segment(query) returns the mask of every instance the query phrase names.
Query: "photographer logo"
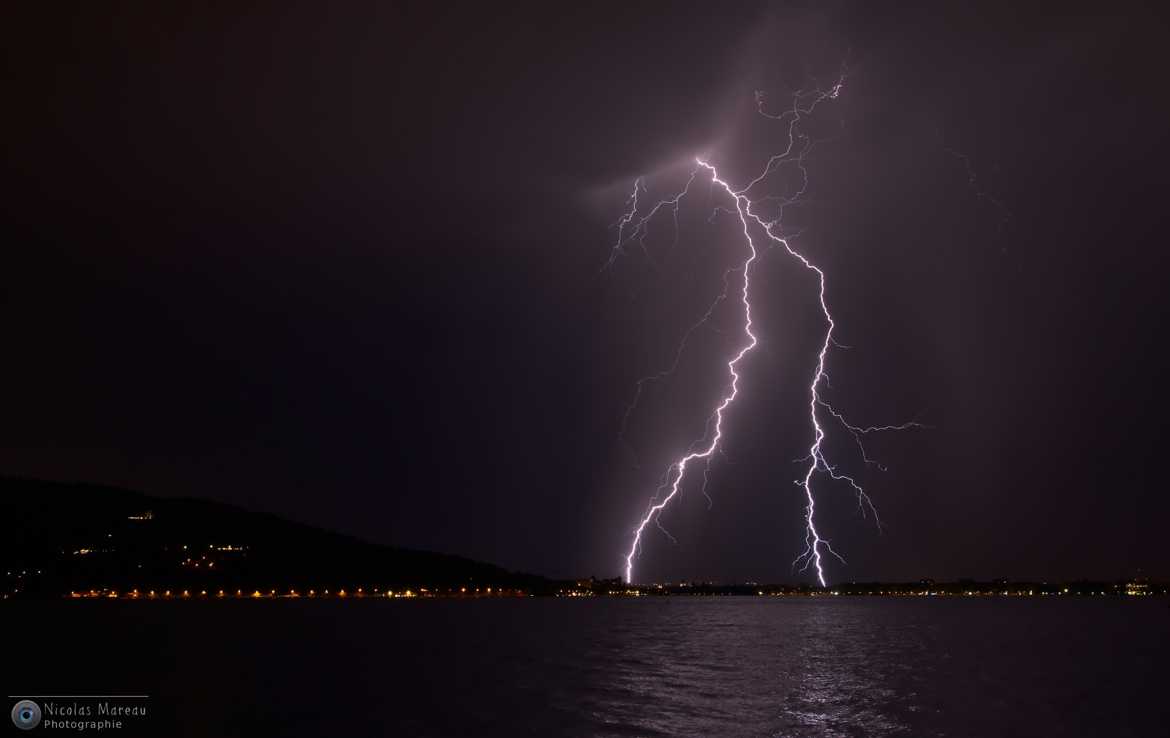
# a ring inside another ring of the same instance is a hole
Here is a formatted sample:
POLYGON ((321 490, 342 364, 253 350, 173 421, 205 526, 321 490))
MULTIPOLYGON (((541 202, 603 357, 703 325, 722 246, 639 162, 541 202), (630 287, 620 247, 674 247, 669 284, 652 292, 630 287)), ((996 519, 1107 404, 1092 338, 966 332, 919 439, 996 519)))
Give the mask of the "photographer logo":
POLYGON ((30 730, 36 727, 40 724, 42 716, 41 709, 37 703, 30 700, 21 700, 16 703, 13 708, 11 714, 12 721, 16 727, 22 730, 30 730))

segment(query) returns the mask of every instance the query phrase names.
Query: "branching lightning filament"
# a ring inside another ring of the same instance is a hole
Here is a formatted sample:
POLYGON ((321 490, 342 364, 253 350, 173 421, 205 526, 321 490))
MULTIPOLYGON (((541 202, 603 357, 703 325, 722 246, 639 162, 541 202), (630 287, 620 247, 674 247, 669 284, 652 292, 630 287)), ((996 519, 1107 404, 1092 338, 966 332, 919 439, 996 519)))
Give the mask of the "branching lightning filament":
POLYGON ((678 210, 700 173, 708 177, 724 202, 716 206, 711 218, 722 212, 737 216, 746 247, 743 262, 724 273, 724 289, 704 315, 683 336, 669 368, 638 381, 636 391, 622 422, 622 434, 646 384, 665 379, 675 371, 693 332, 710 320, 716 308, 727 299, 733 274, 742 278, 737 290, 742 309, 742 337, 734 354, 727 361, 728 382, 725 394, 709 416, 704 435, 666 469, 662 482, 633 532, 633 538, 625 557, 625 580, 632 583, 634 562, 640 551, 646 529, 652 522, 673 539, 661 526, 660 515, 679 494, 689 472, 699 461, 703 467, 703 493, 707 496, 707 472, 715 453, 721 450, 727 413, 742 393, 740 367, 759 342, 752 321, 752 273, 764 245, 780 247, 817 278, 818 302, 826 325, 808 388, 808 416, 813 436, 807 455, 799 461, 807 464, 802 476, 795 480, 805 499, 805 547, 792 563, 802 571, 812 569, 821 587, 826 584, 824 557, 830 555, 843 561, 816 527, 816 498, 814 482, 819 472, 835 481, 847 483, 855 494, 862 515, 872 514, 876 525, 880 526, 877 510, 861 483, 828 461, 823 445, 826 435, 822 411, 853 437, 864 465, 876 464, 866 452, 862 437, 871 433, 920 427, 918 423, 863 427, 851 423, 821 395, 830 383, 825 364, 831 347, 845 348, 834 337, 835 322, 826 299, 826 273, 792 246, 792 237, 781 232, 781 222, 785 208, 801 201, 809 182, 804 160, 816 143, 800 129, 800 122, 824 101, 837 98, 846 80, 843 73, 832 87, 796 93, 790 108, 775 114, 768 112, 763 94, 756 95, 758 113, 786 125, 786 148, 770 157, 758 175, 739 188, 733 187, 710 162, 698 157, 683 190, 648 207, 644 205, 647 188, 643 178, 636 179, 628 202, 629 210, 614 224, 618 232, 607 266, 621 256, 626 245, 636 240, 645 252, 649 223, 665 210, 672 213, 676 242, 678 238, 678 210), (796 167, 802 184, 792 196, 753 195, 783 164, 796 167), (766 218, 760 211, 769 206, 776 208, 775 218, 766 218))

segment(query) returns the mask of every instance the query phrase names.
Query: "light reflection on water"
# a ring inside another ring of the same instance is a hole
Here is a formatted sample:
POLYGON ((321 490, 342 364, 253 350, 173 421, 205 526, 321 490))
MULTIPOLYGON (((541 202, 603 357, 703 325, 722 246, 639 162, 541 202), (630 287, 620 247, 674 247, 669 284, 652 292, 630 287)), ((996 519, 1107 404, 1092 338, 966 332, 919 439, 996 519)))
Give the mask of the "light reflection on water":
POLYGON ((15 691, 36 688, 152 694, 153 734, 170 736, 345 735, 458 736, 951 736, 1163 736, 1170 709, 1163 693, 1170 648, 1170 608, 1165 600, 1082 599, 672 598, 581 600, 538 599, 471 601, 291 601, 264 603, 100 603, 84 609, 51 603, 17 604, 5 610, 6 626, 37 646, 36 657, 22 665, 15 691))
POLYGON ((592 603, 598 611, 581 636, 588 687, 577 694, 567 689, 560 707, 590 718, 590 735, 911 736, 1050 735, 1145 735, 1160 707, 1150 687, 1158 652, 1165 664, 1168 614, 1138 603, 852 599, 675 599, 632 603, 592 603), (1117 639, 1143 646, 1118 649, 1117 639))
POLYGON ((653 602, 610 632, 601 632, 585 658, 596 665, 593 677, 602 686, 582 707, 601 723, 595 735, 757 735, 802 736, 862 735, 893 735, 911 731, 918 710, 916 684, 930 675, 903 665, 921 661, 927 645, 917 625, 895 628, 873 623, 867 609, 811 600, 676 600, 653 602))

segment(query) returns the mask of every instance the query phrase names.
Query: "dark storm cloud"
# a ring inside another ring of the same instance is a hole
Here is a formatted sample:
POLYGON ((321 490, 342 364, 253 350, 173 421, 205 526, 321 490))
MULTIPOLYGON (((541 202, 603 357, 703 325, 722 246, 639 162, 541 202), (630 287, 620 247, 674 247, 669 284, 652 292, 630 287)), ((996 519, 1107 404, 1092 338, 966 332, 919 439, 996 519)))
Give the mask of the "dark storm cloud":
MULTIPOLYGON (((808 249, 830 273, 829 296, 849 350, 832 356, 833 396, 862 423, 921 418, 932 429, 874 442, 891 472, 867 474, 888 530, 881 536, 858 517, 848 490, 825 489, 824 527, 851 563, 837 577, 1120 575, 1169 567, 1158 537, 1168 513, 1156 467, 1166 363, 1158 346, 1163 257, 1155 224, 1166 150, 1153 28, 1138 8, 878 9, 868 5, 511 9, 350 6, 345 12, 283 5, 239 11, 124 9, 12 18, 6 182, 2 471, 97 481, 235 501, 383 541, 446 550, 552 574, 615 574, 632 525, 665 462, 698 431, 719 379, 720 334, 703 335, 676 380, 650 396, 630 428, 639 468, 615 438, 636 378, 660 367, 717 290, 720 264, 739 247, 733 231, 707 225, 706 192, 680 215, 690 229, 672 252, 665 224, 650 242, 660 266, 651 270, 636 251, 600 275, 626 189, 639 173, 665 192, 689 156, 708 152, 741 179, 775 142, 775 129, 752 115, 753 89, 781 95, 849 59, 849 85, 821 122, 832 136, 811 161, 810 205, 797 215, 808 249), (1008 206, 1011 219, 977 194, 950 148, 969 156, 981 188, 1008 206)), ((807 277, 771 252, 760 262, 760 351, 744 369, 752 400, 729 416, 729 458, 714 467, 712 511, 692 488, 667 520, 681 543, 651 535, 640 570, 647 576, 783 579, 800 540, 800 500, 790 482, 808 437, 802 406, 818 326, 807 277)))

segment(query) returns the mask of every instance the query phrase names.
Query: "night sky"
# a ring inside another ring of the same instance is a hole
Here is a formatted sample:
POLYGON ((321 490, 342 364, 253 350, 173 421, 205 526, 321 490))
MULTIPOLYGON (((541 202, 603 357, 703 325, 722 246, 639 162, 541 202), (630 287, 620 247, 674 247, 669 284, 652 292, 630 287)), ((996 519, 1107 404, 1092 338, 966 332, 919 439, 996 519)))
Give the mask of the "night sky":
MULTIPOLYGON (((646 256, 637 247, 602 272, 633 178, 643 174, 653 195, 669 194, 697 153, 741 183, 782 140, 782 130, 755 115, 753 90, 780 101, 814 79, 831 82, 847 59, 848 83, 810 124, 826 141, 809 160, 809 201, 791 217, 802 247, 826 271, 842 349, 830 354, 831 399, 861 425, 917 420, 931 427, 874 439, 870 451, 890 468, 863 472, 886 530, 860 518, 848 487, 822 485, 818 525, 850 566, 829 565, 829 579, 1170 576, 1164 442, 1167 138, 1164 29, 1147 11, 1114 3, 966 9, 814 2, 791 5, 736 3, 455 7, 275 3, 259 10, 109 6, 6 19, 0 393, 0 473, 123 485, 160 495, 215 498, 387 543, 445 551, 547 575, 617 575, 632 529, 665 466, 696 437, 723 384, 735 313, 697 335, 675 378, 648 391, 620 444, 620 421, 638 378, 667 366, 679 338, 719 292, 721 272, 744 253, 732 218, 707 219, 716 202, 705 185, 681 210, 677 245, 668 217, 653 226, 646 256)), ((679 543, 650 529, 638 578, 810 581, 789 568, 803 541, 798 463, 808 448, 807 382, 822 329, 810 276, 782 252, 767 251, 756 272, 758 350, 744 363, 742 399, 727 416, 726 457, 711 467, 712 510, 692 485, 662 519, 679 543)), ((859 472, 849 439, 838 433, 828 450, 859 472)))

